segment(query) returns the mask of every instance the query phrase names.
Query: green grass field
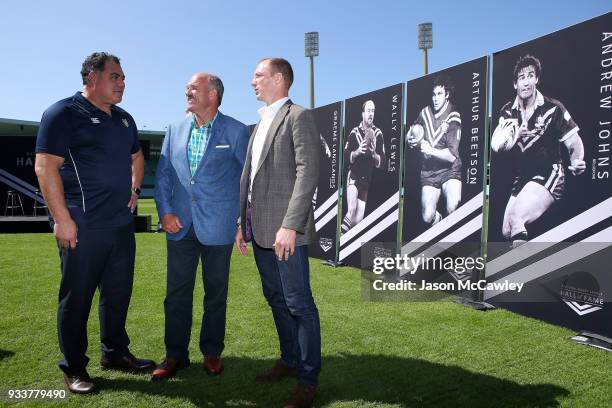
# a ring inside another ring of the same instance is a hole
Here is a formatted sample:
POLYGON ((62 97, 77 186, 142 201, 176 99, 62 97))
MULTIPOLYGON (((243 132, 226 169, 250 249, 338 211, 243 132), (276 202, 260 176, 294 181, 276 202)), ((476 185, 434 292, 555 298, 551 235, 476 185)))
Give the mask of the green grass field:
MULTIPOLYGON (((451 302, 422 303, 408 302, 365 302, 360 299, 360 271, 350 268, 331 269, 311 260, 311 279, 322 322, 323 364, 317 406, 334 407, 439 407, 454 406, 477 407, 542 407, 549 406, 612 407, 612 355, 603 351, 577 345, 568 340, 573 332, 501 310, 478 312, 451 302)), ((149 376, 105 371, 99 368, 99 326, 95 299, 89 323, 89 370, 100 390, 98 394, 89 396, 70 395, 67 401, 45 402, 46 406, 142 406, 146 407, 235 406, 279 407, 293 387, 291 380, 272 386, 260 386, 254 382, 255 374, 271 365, 277 357, 278 344, 270 311, 263 297, 252 255, 244 258, 235 253, 232 261, 225 357, 227 370, 220 377, 210 378, 203 371, 197 345, 202 304, 201 278, 196 288, 194 303, 194 324, 191 348, 192 366, 167 383, 150 383, 149 376)), ((62 377, 56 364, 60 357, 56 336, 56 305, 60 273, 56 247, 50 234, 0 235, 0 311, 0 405, 8 389, 64 389, 62 377)), ((134 290, 128 318, 128 331, 132 341, 131 350, 138 356, 159 360, 164 356, 163 333, 163 303, 165 287, 165 239, 163 234, 137 234, 137 258, 134 290)))

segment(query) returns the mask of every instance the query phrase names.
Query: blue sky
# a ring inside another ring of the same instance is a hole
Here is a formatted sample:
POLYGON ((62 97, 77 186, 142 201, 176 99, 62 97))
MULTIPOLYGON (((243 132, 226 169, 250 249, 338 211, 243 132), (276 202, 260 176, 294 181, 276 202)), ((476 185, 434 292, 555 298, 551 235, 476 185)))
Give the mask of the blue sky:
POLYGON ((304 56, 304 32, 319 31, 321 55, 315 59, 316 105, 320 106, 421 76, 423 72, 422 52, 416 48, 417 23, 433 22, 434 46, 429 55, 430 72, 492 53, 611 11, 610 0, 568 0, 460 1, 300 1, 130 1, 109 0, 101 2, 53 1, 3 1, 0 31, 1 66, 0 85, 0 117, 38 121, 46 107, 57 100, 69 96, 81 88, 79 70, 84 57, 94 51, 108 51, 120 56, 126 76, 127 88, 121 106, 132 114, 140 129, 159 130, 182 117, 184 106, 184 87, 191 74, 198 71, 214 72, 223 79, 226 91, 221 110, 248 124, 255 123, 258 118, 256 111, 262 104, 255 99, 250 82, 256 62, 265 56, 282 56, 292 62, 296 78, 290 93, 293 100, 305 106, 309 104, 309 61, 304 56))

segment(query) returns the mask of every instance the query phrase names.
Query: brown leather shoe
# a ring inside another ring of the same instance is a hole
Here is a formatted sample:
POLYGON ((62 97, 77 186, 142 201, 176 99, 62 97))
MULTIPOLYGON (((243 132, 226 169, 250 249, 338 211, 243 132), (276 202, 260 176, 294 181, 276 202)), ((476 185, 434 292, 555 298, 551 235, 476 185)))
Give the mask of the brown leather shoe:
POLYGON ((135 356, 128 352, 127 354, 119 358, 111 359, 104 357, 100 360, 101 367, 106 370, 109 369, 134 372, 143 371, 154 368, 155 366, 155 362, 151 360, 145 359, 139 359, 135 357, 135 356))
POLYGON ((224 368, 224 366, 222 358, 217 356, 205 356, 204 363, 203 361, 203 366, 208 375, 212 376, 216 376, 221 374, 224 368))
POLYGON ((308 384, 302 384, 298 383, 292 394, 286 404, 285 404, 284 408, 312 408, 317 394, 317 390, 316 386, 308 384))
POLYGON ((272 383, 277 382, 285 378, 290 377, 297 377, 297 372, 296 368, 290 367, 281 361, 283 360, 277 360, 274 366, 270 369, 257 375, 256 377, 256 381, 262 383, 272 383))
POLYGON ((70 392, 80 394, 87 394, 91 393, 95 391, 95 385, 87 372, 84 371, 79 373, 73 374, 64 374, 64 380, 70 392))
POLYGON ((151 381, 160 381, 174 376, 179 369, 189 366, 189 361, 185 364, 173 358, 167 357, 156 367, 152 374, 151 381))

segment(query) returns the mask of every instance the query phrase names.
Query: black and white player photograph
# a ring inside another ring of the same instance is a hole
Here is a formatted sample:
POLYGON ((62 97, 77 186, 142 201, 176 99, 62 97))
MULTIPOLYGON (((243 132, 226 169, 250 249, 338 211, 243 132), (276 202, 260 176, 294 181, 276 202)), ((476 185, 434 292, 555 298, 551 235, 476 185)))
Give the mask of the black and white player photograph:
POLYGON ((395 242, 397 233, 397 222, 399 215, 399 178, 402 118, 402 105, 403 85, 399 84, 349 99, 345 103, 345 139, 343 149, 343 204, 339 260, 355 266, 360 266, 359 250, 363 242, 395 242))
POLYGON ((490 181, 490 201, 488 231, 488 240, 510 250, 528 242, 576 242, 604 227, 601 223, 607 218, 599 209, 610 196, 612 189, 610 165, 611 99, 612 36, 606 36, 606 15, 586 23, 580 24, 493 54, 493 64, 490 181))
POLYGON ((421 181, 421 212, 423 221, 427 224, 434 225, 442 219, 442 213, 438 211, 438 203, 442 195, 445 203, 445 214, 450 214, 455 210, 461 200, 462 176, 462 165, 459 153, 459 147, 461 139, 461 116, 450 99, 454 96, 454 86, 449 76, 435 76, 432 87, 431 103, 422 108, 416 120, 409 128, 406 139, 406 146, 410 149, 418 149, 422 156, 421 181))
POLYGON ((344 149, 344 159, 348 166, 346 189, 347 212, 343 219, 341 228, 344 233, 363 220, 371 180, 374 169, 380 169, 385 161, 385 149, 383 132, 374 123, 376 104, 371 100, 367 100, 362 105, 361 120, 357 126, 353 127, 348 136, 344 149))
POLYGON ((342 154, 341 134, 342 130, 342 102, 337 102, 312 109, 319 133, 319 153, 320 159, 318 184, 312 201, 314 213, 316 237, 314 242, 309 247, 310 256, 324 260, 335 262, 337 253, 336 248, 338 220, 338 192, 340 176, 340 158, 342 154))
POLYGON ((542 75, 542 63, 535 55, 526 54, 519 57, 514 66, 512 84, 517 94, 500 109, 498 121, 491 139, 491 151, 498 154, 511 154, 514 158, 512 172, 512 189, 504 211, 502 227, 503 236, 517 246, 529 241, 528 226, 542 216, 556 202, 564 198, 566 173, 574 177, 579 177, 585 172, 584 147, 579 131, 579 127, 568 110, 561 101, 545 95, 537 88, 542 75), (567 149, 568 160, 564 163, 560 149, 567 149))
POLYGON ((483 57, 407 82, 407 119, 404 143, 404 209, 402 239, 404 243, 413 241, 432 242, 441 239, 454 232, 455 227, 467 220, 471 221, 470 228, 464 228, 463 235, 450 235, 457 243, 468 238, 479 242, 482 220, 478 221, 472 218, 482 214, 485 162, 484 164, 486 111, 487 58, 483 57))

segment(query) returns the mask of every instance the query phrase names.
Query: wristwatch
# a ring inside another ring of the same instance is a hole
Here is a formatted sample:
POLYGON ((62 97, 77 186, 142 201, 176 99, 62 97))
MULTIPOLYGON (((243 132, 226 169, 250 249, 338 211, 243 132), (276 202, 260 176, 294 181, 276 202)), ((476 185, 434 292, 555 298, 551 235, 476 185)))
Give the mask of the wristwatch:
POLYGON ((138 196, 140 196, 141 192, 141 189, 136 187, 132 187, 131 190, 134 193, 138 196))

